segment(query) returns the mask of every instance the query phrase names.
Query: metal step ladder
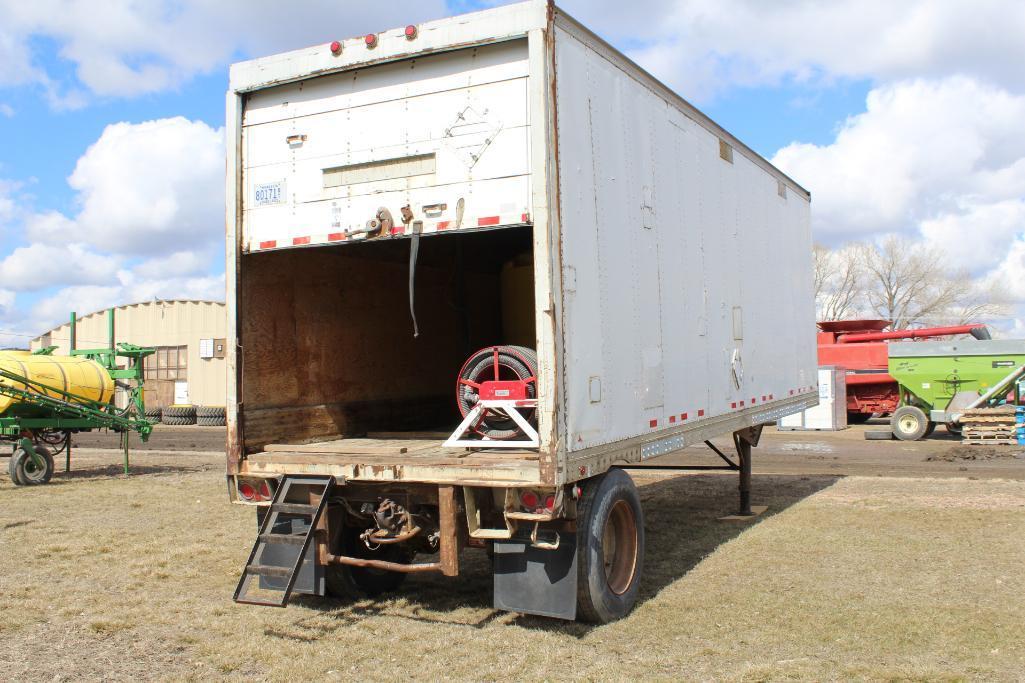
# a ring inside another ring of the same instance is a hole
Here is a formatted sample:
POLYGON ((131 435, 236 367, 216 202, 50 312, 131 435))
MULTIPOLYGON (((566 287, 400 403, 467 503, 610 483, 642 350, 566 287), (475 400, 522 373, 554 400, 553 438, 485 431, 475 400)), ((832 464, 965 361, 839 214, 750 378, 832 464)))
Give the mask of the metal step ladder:
POLYGON ((256 605, 284 607, 288 602, 300 572, 307 566, 310 570, 315 560, 314 553, 308 553, 318 524, 334 484, 333 476, 284 476, 260 525, 259 533, 233 597, 235 602, 256 605))

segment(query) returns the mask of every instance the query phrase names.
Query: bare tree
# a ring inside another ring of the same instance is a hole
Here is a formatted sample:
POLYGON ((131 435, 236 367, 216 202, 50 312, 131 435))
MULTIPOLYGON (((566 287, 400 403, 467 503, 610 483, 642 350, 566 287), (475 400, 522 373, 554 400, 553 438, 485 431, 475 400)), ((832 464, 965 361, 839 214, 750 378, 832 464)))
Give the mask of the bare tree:
POLYGON ((919 242, 891 235, 880 243, 851 243, 834 250, 818 244, 813 247, 815 299, 820 320, 839 320, 869 315, 892 320, 894 329, 925 325, 963 324, 1006 315, 1009 307, 996 286, 987 286, 974 281, 966 271, 953 271, 945 265, 947 260, 942 250, 919 242))
POLYGON ((999 307, 992 297, 992 292, 983 291, 963 272, 952 272, 944 266, 946 258, 940 249, 895 236, 889 236, 881 244, 863 246, 864 261, 869 277, 866 299, 871 309, 879 316, 892 320, 894 329, 904 328, 927 322, 931 324, 977 320, 982 316, 996 312, 999 307))
POLYGON ((857 245, 846 245, 841 249, 832 251, 821 245, 815 245, 813 249, 814 255, 814 272, 815 298, 820 320, 840 320, 858 315, 858 304, 863 299, 864 279, 864 271, 862 251, 857 245))
POLYGON ((957 275, 956 280, 959 284, 960 295, 951 313, 950 324, 966 324, 1006 316, 1009 312, 1011 307, 1003 291, 994 284, 986 285, 981 285, 973 281, 968 274, 962 272, 957 275))

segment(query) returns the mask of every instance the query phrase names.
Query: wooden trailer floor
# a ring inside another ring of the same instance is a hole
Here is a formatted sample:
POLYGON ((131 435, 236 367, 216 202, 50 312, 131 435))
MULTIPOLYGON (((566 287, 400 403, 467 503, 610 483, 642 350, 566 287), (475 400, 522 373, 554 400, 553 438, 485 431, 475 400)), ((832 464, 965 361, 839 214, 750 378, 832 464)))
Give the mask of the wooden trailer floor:
POLYGON ((441 445, 449 434, 420 433, 408 436, 397 434, 372 434, 365 438, 350 438, 300 444, 269 444, 259 453, 248 456, 242 463, 242 473, 265 474, 329 474, 359 481, 398 481, 471 484, 539 484, 539 455, 536 451, 515 449, 498 449, 480 450, 445 448, 441 445))

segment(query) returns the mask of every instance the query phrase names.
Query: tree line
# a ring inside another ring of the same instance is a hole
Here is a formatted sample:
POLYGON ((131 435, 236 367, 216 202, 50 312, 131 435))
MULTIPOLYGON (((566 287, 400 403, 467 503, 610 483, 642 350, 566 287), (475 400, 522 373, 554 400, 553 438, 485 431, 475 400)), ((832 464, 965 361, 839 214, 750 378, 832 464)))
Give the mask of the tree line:
POLYGON ((878 243, 853 242, 834 249, 817 244, 813 247, 814 259, 814 283, 818 320, 873 318, 893 320, 893 329, 979 322, 989 318, 1006 315, 1008 307, 995 287, 973 280, 965 270, 950 268, 941 250, 905 238, 891 236, 878 243))

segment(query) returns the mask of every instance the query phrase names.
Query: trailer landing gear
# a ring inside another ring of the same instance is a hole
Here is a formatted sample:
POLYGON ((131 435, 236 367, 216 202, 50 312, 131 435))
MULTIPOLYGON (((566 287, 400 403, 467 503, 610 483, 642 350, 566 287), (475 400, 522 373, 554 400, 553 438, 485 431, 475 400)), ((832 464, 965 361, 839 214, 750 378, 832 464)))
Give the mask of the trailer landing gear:
POLYGON ((720 518, 721 521, 745 521, 764 513, 769 506, 752 506, 750 500, 752 464, 752 447, 758 444, 763 426, 759 425, 734 432, 733 437, 738 456, 739 490, 739 511, 735 514, 720 518))

